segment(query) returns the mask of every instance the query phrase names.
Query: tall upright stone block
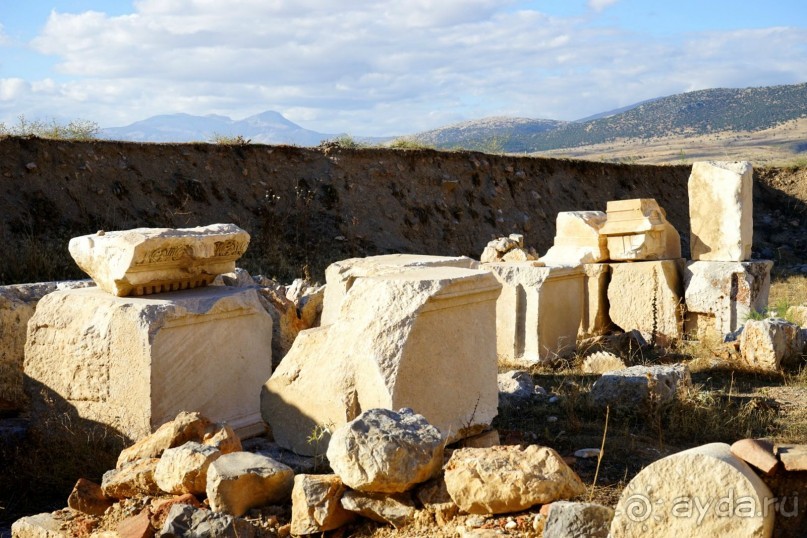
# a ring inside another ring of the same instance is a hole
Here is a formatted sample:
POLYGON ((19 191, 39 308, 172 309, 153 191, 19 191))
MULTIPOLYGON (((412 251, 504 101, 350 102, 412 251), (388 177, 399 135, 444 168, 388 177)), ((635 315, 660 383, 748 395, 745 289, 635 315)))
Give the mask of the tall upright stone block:
POLYGON ((582 322, 580 329, 580 336, 594 336, 604 334, 610 329, 611 325, 607 292, 610 279, 610 264, 604 263, 597 263, 593 264, 583 264, 585 280, 582 322))
POLYGON ((540 260, 547 265, 555 265, 574 266, 607 261, 609 257, 606 237, 598 233, 606 221, 606 213, 598 211, 576 211, 574 212, 559 212, 556 221, 556 234, 554 238, 554 244, 540 260))
POLYGON ((327 445, 327 438, 318 446, 307 439, 317 429, 332 430, 371 408, 397 409, 408 407, 422 415, 449 440, 460 439, 486 429, 497 413, 498 397, 495 329, 496 303, 501 287, 490 272, 450 267, 427 267, 391 274, 357 279, 344 297, 336 320, 331 324, 301 332, 291 349, 262 390, 261 411, 279 445, 301 454, 313 455, 327 445))
POLYGON ((398 273, 410 269, 420 269, 432 267, 454 267, 470 269, 477 269, 479 262, 465 256, 438 256, 411 254, 390 254, 358 258, 353 258, 337 261, 328 266, 326 270, 326 283, 321 320, 321 325, 326 325, 334 322, 338 316, 343 301, 347 293, 358 278, 398 273))
POLYGON ((684 308, 682 278, 684 269, 684 259, 611 264, 611 280, 608 286, 608 294, 610 318, 618 327, 627 332, 636 329, 649 341, 655 336, 656 342, 665 345, 673 340, 680 339, 683 333, 683 312, 684 308))
POLYGON ((537 266, 532 262, 482 264, 483 269, 491 271, 502 285, 502 292, 497 302, 496 326, 497 352, 500 359, 522 361, 530 363, 545 362, 574 351, 583 316, 585 291, 584 272, 582 267, 537 266))
POLYGON ((691 259, 709 261, 746 261, 751 259, 753 232, 753 188, 752 184, 753 170, 750 162, 730 162, 708 161, 694 163, 688 182, 691 236, 690 241, 691 259))
POLYGON ((685 332, 696 334, 709 330, 714 330, 721 334, 733 332, 740 328, 754 311, 761 312, 767 308, 770 285, 770 271, 774 262, 767 260, 740 262, 692 261, 687 263, 684 275, 685 298, 687 309, 685 332))
POLYGON ((24 365, 28 393, 32 399, 34 417, 57 411, 60 406, 70 406, 82 418, 108 425, 134 440, 150 433, 182 411, 197 411, 215 421, 226 421, 243 436, 263 429, 258 405, 261 384, 271 373, 271 317, 262 307, 256 289, 213 287, 142 298, 113 296, 97 288, 60 291, 44 296, 29 323, 24 365))

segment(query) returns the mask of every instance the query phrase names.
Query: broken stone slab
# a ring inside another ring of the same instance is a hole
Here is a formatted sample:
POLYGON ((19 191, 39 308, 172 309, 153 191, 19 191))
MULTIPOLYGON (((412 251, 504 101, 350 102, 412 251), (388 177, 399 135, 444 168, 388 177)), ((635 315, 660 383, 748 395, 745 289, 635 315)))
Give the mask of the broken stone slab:
POLYGON ((606 221, 606 213, 599 211, 574 211, 570 212, 558 212, 556 219, 556 232, 553 245, 540 260, 549 266, 557 265, 562 266, 576 266, 607 261, 609 257, 606 237, 600 234, 600 230, 606 221))
POLYGON ((732 444, 730 449, 733 454, 755 468, 759 469, 762 473, 769 474, 773 473, 778 466, 779 461, 776 456, 773 443, 764 439, 741 439, 732 444))
POLYGON ((614 354, 606 351, 599 351, 589 355, 584 358, 581 368, 584 373, 588 373, 603 374, 607 372, 626 369, 627 367, 624 361, 614 354))
POLYGON ((154 472, 154 479, 160 490, 176 495, 190 493, 195 495, 205 493, 207 481, 207 473, 209 466, 221 456, 221 452, 212 447, 190 441, 178 447, 166 449, 160 458, 154 472))
POLYGON ((631 409, 638 405, 649 403, 663 405, 673 400, 679 392, 691 386, 691 376, 688 366, 684 364, 675 364, 671 365, 634 366, 621 370, 606 372, 592 386, 590 394, 594 404, 601 406, 610 406, 614 408, 631 409))
POLYGON ((386 409, 370 409, 334 431, 327 449, 327 456, 332 468, 345 485, 357 491, 395 493, 407 491, 416 484, 428 480, 438 474, 441 468, 444 442, 439 430, 427 422, 425 417, 405 408, 397 412, 386 409))
POLYGON ((532 364, 551 361, 574 352, 582 320, 584 296, 584 273, 581 267, 554 267, 536 266, 534 262, 482 264, 481 268, 490 271, 502 285, 502 291, 496 303, 496 331, 497 353, 500 360, 532 364))
POLYGON ((712 443, 673 454, 648 465, 631 480, 617 504, 610 530, 611 538, 641 537, 678 538, 685 536, 720 536, 771 537, 775 518, 774 499, 770 490, 749 466, 731 453, 729 445, 722 443, 712 443))
POLYGON ((343 508, 340 500, 346 488, 337 475, 331 474, 327 475, 299 474, 294 477, 292 495, 291 534, 300 535, 316 534, 336 529, 346 524, 355 518, 355 514, 343 508))
POLYGON ((780 444, 776 446, 776 455, 787 471, 807 471, 807 445, 801 444, 780 444))
POLYGON ((142 298, 113 296, 95 288, 53 292, 43 298, 29 324, 25 355, 26 389, 31 396, 33 417, 38 420, 67 411, 115 429, 128 438, 137 439, 149 434, 184 410, 196 410, 215 421, 226 421, 240 435, 244 437, 264 431, 259 409, 260 386, 271 373, 271 319, 262 306, 254 289, 218 287, 142 298))
POLYGON ((692 260, 717 261, 746 261, 751 259, 753 234, 753 169, 751 163, 746 161, 738 162, 707 161, 694 163, 688 181, 690 224, 690 247, 692 260))
POLYGON ((615 512, 612 508, 593 503, 562 501, 556 501, 551 504, 550 512, 544 527, 542 538, 606 538, 615 512))
POLYGON ((607 291, 610 280, 610 264, 605 263, 583 264, 584 276, 584 289, 583 312, 579 334, 582 338, 602 335, 607 333, 611 329, 612 323, 609 314, 609 307, 607 291))
POLYGON ((689 261, 684 272, 684 285, 687 314, 686 332, 692 334, 700 334, 708 330, 716 330, 718 334, 723 335, 733 332, 740 328, 753 312, 761 312, 767 310, 770 285, 770 271, 774 262, 767 260, 756 260, 743 262, 689 261))
POLYGON ((366 492, 348 490, 342 495, 341 504, 344 509, 375 521, 389 524, 398 529, 408 524, 415 518, 416 508, 410 496, 405 493, 396 493, 390 494, 366 492))
POLYGON ((192 506, 188 504, 176 504, 171 507, 164 524, 158 535, 165 538, 197 537, 240 538, 258 538, 258 529, 243 519, 192 506))
POLYGON ((344 299, 338 320, 329 325, 301 332, 289 353, 266 383, 261 394, 262 415, 270 425, 276 442, 285 448, 310 457, 323 452, 308 440, 313 432, 322 432, 322 446, 326 445, 331 431, 359 415, 362 410, 375 408, 394 409, 410 407, 438 428, 448 443, 486 430, 497 413, 498 396, 496 383, 495 302, 501 288, 490 272, 450 267, 427 267, 382 276, 358 278, 344 299))
POLYGON ((762 320, 748 320, 745 324, 740 339, 740 346, 741 356, 744 362, 753 367, 775 371, 798 366, 804 344, 799 326, 779 318, 770 318, 762 320))
POLYGON ((520 511, 535 505, 572 498, 585 492, 585 486, 577 475, 552 448, 530 445, 526 447, 511 445, 481 449, 467 448, 455 450, 445 467, 445 480, 448 493, 461 510, 473 514, 494 514, 520 511))
POLYGON ((278 503, 289 498, 292 489, 294 473, 291 468, 268 457, 248 452, 234 452, 222 456, 211 463, 207 470, 206 491, 211 510, 215 512, 222 512, 235 516, 241 516, 252 508, 278 503))
POLYGON ((598 232, 606 238, 610 259, 616 261, 631 261, 677 259, 681 257, 680 237, 676 229, 666 219, 666 213, 654 199, 631 199, 629 200, 607 201, 607 219, 598 232))
POLYGON ((647 341, 664 346, 683 337, 683 317, 684 305, 682 279, 684 264, 684 259, 667 260, 611 264, 611 278, 607 293, 610 306, 609 311, 610 317, 614 324, 624 331, 639 330, 647 341))
POLYGON ((93 516, 101 516, 115 501, 107 496, 103 493, 101 486, 89 480, 80 478, 75 485, 68 498, 67 504, 69 508, 93 516))
POLYGON ((163 492, 155 482, 154 475, 159 459, 155 458, 147 458, 128 462, 119 465, 116 469, 107 471, 103 476, 101 485, 103 493, 110 498, 118 499, 131 498, 141 496, 159 495, 163 492))
POLYGON ((326 283, 323 301, 321 319, 321 325, 327 325, 334 322, 338 316, 346 295, 357 279, 374 276, 380 276, 397 273, 413 269, 444 267, 455 267, 469 269, 475 269, 480 265, 477 261, 465 256, 439 256, 408 254, 390 254, 361 258, 352 258, 334 262, 325 269, 326 283))
POLYGON ((68 246, 71 255, 79 267, 91 277, 101 289, 116 296, 143 295, 205 286, 213 282, 218 274, 235 272, 235 261, 243 255, 249 243, 249 234, 233 224, 214 224, 202 227, 173 229, 165 228, 140 228, 122 231, 100 232, 71 239, 68 246))
POLYGON ((43 296, 58 290, 95 286, 91 280, 77 280, 0 286, 0 409, 18 409, 24 407, 26 401, 23 388, 23 373, 24 351, 28 322, 35 312, 36 306, 43 296))

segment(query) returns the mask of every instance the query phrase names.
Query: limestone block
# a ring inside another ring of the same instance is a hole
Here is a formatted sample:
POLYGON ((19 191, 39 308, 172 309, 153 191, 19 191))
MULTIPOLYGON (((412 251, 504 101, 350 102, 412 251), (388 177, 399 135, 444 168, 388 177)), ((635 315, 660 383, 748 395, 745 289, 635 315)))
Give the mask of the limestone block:
POLYGON ((689 369, 685 364, 674 364, 672 365, 635 366, 620 370, 607 372, 592 385, 591 396, 594 403, 603 407, 609 405, 615 408, 631 409, 638 405, 650 402, 658 404, 666 404, 675 398, 677 393, 691 386, 691 377, 689 369))
POLYGON ((11 534, 12 538, 68 538, 68 533, 66 527, 67 521, 56 517, 50 513, 43 513, 17 519, 11 527, 11 534))
POLYGON ((397 412, 386 409, 369 409, 352 421, 338 428, 332 435, 327 451, 328 460, 332 469, 348 487, 358 491, 393 493, 408 491, 416 484, 428 480, 440 472, 444 443, 439 430, 428 423, 423 416, 415 413, 410 409, 402 409, 397 412))
POLYGON ((558 212, 556 220, 556 234, 554 238, 554 244, 540 260, 547 265, 576 266, 583 264, 590 264, 609 260, 606 236, 600 235, 600 228, 606 223, 606 213, 598 211, 575 211, 573 212, 558 212))
POLYGON ((512 263, 498 263, 482 264, 482 269, 491 271, 502 285, 502 291, 496 305, 496 327, 497 353, 500 360, 530 363, 547 362, 574 351, 582 319, 584 296, 584 274, 582 268, 536 266, 534 262, 512 263))
POLYGON ((71 255, 81 269, 91 276, 100 288, 117 296, 140 295, 178 290, 208 285, 220 274, 235 272, 235 261, 243 255, 249 243, 249 234, 233 224, 214 224, 209 226, 180 229, 154 228, 140 228, 123 231, 102 232, 71 239, 68 246, 71 255))
POLYGON ((687 313, 686 333, 696 334, 712 329, 723 335, 733 332, 740 328, 752 313, 764 311, 767 307, 770 285, 770 271, 774 262, 766 260, 757 260, 744 262, 689 261, 684 272, 684 284, 687 313))
POLYGON ((90 279, 82 281, 66 281, 0 286, 0 408, 21 408, 25 402, 23 387, 23 371, 24 351, 28 322, 33 315, 37 304, 42 297, 57 290, 81 288, 94 285, 90 279))
POLYGON ((438 256, 407 254, 390 254, 360 258, 351 258, 332 263, 326 270, 326 285, 322 308, 321 325, 326 325, 334 322, 340 312, 342 303, 347 293, 358 278, 393 274, 411 269, 434 267, 456 267, 470 269, 475 269, 479 266, 477 261, 465 256, 438 256))
POLYGON ((103 492, 101 486, 84 478, 80 478, 69 495, 67 505, 72 509, 89 515, 100 516, 113 504, 113 500, 106 496, 103 492))
POLYGON ((154 471, 154 478, 160 490, 177 495, 186 493, 197 494, 205 493, 206 487, 208 466, 222 456, 220 452, 212 447, 191 441, 180 446, 165 450, 154 471))
POLYGON ((316 534, 339 528, 353 519, 355 515, 342 507, 340 500, 346 488, 337 475, 332 474, 328 475, 299 474, 294 477, 292 495, 291 534, 298 535, 316 534))
POLYGON ((778 466, 778 460, 774 451, 774 445, 769 441, 762 439, 741 439, 732 444, 730 448, 732 453, 739 458, 766 474, 772 474, 778 466))
POLYGON ((117 468, 104 473, 101 486, 104 494, 110 498, 121 499, 149 495, 158 495, 162 492, 154 480, 154 474, 159 458, 146 458, 139 460, 124 463, 117 468))
POLYGON ((461 510, 474 514, 496 514, 524 510, 537 504, 545 504, 553 501, 572 498, 585 492, 585 486, 577 475, 553 449, 534 445, 527 446, 509 445, 489 448, 466 448, 455 450, 445 467, 445 480, 448 493, 461 510))
POLYGON ((410 496, 402 493, 392 494, 365 492, 348 490, 342 497, 341 502, 343 508, 372 520, 389 524, 397 529, 403 527, 414 519, 416 512, 416 508, 410 496))
POLYGON ((656 344, 667 345, 670 341, 680 339, 683 331, 683 299, 682 276, 685 262, 681 259, 655 261, 611 264, 611 281, 608 287, 609 312, 611 321, 624 331, 639 330, 647 341, 651 341, 654 334, 656 344))
POLYGON ((291 468, 265 456, 248 452, 234 452, 222 456, 211 463, 207 470, 207 478, 206 491, 211 510, 238 516, 245 514, 249 509, 266 505, 279 503, 288 499, 292 489, 294 473, 291 468))
POLYGON ((654 199, 631 199, 631 200, 607 201, 607 221, 600 229, 600 234, 606 237, 610 259, 617 261, 628 260, 632 261, 676 259, 681 257, 680 237, 677 231, 666 219, 666 214, 654 199))
POLYGON ((189 441, 200 442, 211 425, 210 421, 197 412, 186 412, 182 411, 175 418, 159 426, 155 432, 140 439, 132 445, 122 450, 117 461, 118 469, 125 463, 146 458, 159 458, 166 449, 182 445, 189 441))
POLYGON ((271 318, 262 307, 255 289, 217 287, 141 298, 113 296, 95 288, 54 292, 43 298, 30 322, 26 346, 25 369, 34 416, 42 419, 66 406, 83 418, 102 423, 133 439, 143 437, 184 410, 195 410, 216 421, 226 421, 242 436, 264 430, 258 409, 261 383, 271 374, 271 318))
POLYGON ((771 537, 775 516, 774 499, 770 490, 747 464, 732 454, 728 445, 723 443, 712 443, 667 456, 647 466, 631 480, 618 502, 610 530, 611 538, 641 537, 678 538, 685 536, 718 536, 771 537))
POLYGON ((759 320, 748 320, 745 324, 740 339, 741 358, 750 366, 774 371, 797 366, 803 349, 802 335, 798 325, 786 321, 778 318, 759 320))
POLYGON ((542 538, 607 538, 611 522, 614 516, 613 508, 591 503, 558 501, 551 504, 550 512, 543 531, 542 538))
POLYGON ((324 428, 324 444, 331 430, 357 417, 363 410, 376 408, 393 409, 410 407, 423 416, 450 442, 485 430, 497 413, 495 330, 495 302, 501 287, 489 272, 451 267, 427 267, 383 276, 358 278, 344 298, 339 316, 333 324, 302 332, 261 393, 261 410, 278 444, 299 454, 316 455, 318 448, 307 441, 311 433, 324 428))
POLYGON ((753 169, 750 162, 726 162, 709 161, 694 163, 688 182, 690 221, 690 247, 692 260, 723 261, 745 261, 751 259, 753 232, 753 169))
POLYGON ((584 289, 583 312, 581 326, 579 332, 579 337, 588 337, 606 334, 610 329, 612 324, 609 315, 609 307, 607 291, 610 280, 610 264, 602 263, 595 264, 583 264, 584 276, 584 289))
POLYGON ((188 537, 244 538, 256 538, 259 534, 257 528, 244 519, 199 508, 186 504, 176 504, 171 507, 164 524, 158 535, 169 537, 177 536, 188 537))

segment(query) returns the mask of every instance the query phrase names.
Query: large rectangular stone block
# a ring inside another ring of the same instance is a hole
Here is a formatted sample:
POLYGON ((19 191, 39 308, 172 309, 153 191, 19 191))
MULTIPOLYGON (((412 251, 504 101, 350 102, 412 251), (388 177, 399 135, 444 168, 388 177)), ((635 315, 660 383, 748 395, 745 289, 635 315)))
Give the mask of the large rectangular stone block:
POLYGON ((545 362, 570 353, 576 349, 577 337, 582 321, 585 294, 584 272, 582 267, 559 267, 536 266, 534 262, 498 263, 483 264, 481 268, 491 271, 503 286, 497 305, 496 321, 497 339, 497 351, 500 359, 520 361, 531 363, 545 362))
POLYGON ((606 237, 599 234, 601 227, 606 223, 606 213, 598 211, 576 211, 574 212, 559 212, 556 221, 556 232, 553 245, 541 259, 546 265, 562 265, 575 266, 587 263, 595 263, 608 260, 609 256, 606 237))
POLYGON ((600 234, 606 236, 609 256, 611 260, 620 261, 676 259, 681 257, 680 237, 676 229, 666 219, 666 213, 657 203, 655 199, 631 199, 607 201, 607 218, 605 223, 600 229, 600 234))
POLYGON ((692 261, 687 263, 684 275, 685 298, 687 309, 686 332, 696 334, 712 329, 723 335, 739 329, 754 311, 763 311, 767 308, 770 285, 770 271, 774 262, 767 260, 756 260, 745 262, 692 261))
POLYGON ((243 436, 263 429, 259 408, 260 386, 271 373, 271 316, 262 308, 256 289, 212 287, 143 298, 117 297, 97 288, 53 292, 42 299, 29 323, 24 368, 34 418, 58 411, 59 406, 73 408, 80 417, 112 427, 133 440, 146 435, 182 411, 197 411, 215 421, 226 421, 243 436))
POLYGON ((750 162, 725 162, 710 161, 694 163, 688 182, 691 239, 690 239, 691 259, 709 261, 746 261, 751 259, 753 232, 753 187, 752 183, 753 169, 750 162))
POLYGON ((624 331, 639 330, 649 342, 654 338, 657 343, 664 345, 683 336, 683 315, 684 307, 682 279, 684 268, 684 259, 611 264, 611 280, 608 287, 609 310, 611 321, 624 331))

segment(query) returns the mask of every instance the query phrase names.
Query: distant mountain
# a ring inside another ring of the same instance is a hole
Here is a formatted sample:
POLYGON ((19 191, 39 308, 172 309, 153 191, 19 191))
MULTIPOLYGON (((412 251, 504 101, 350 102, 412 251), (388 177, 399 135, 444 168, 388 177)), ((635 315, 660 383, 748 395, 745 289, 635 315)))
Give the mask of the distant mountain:
POLYGON ((226 137, 240 136, 255 143, 278 144, 290 144, 304 146, 314 146, 326 139, 332 138, 336 135, 320 133, 303 128, 274 111, 268 111, 240 120, 233 120, 225 116, 215 115, 197 116, 186 114, 177 114, 156 116, 121 127, 103 128, 99 136, 108 139, 144 142, 207 142, 217 136, 226 137))
POLYGON ((534 140, 544 133, 558 128, 567 124, 567 122, 555 120, 502 117, 489 117, 481 119, 463 122, 432 130, 419 133, 411 137, 424 144, 440 148, 463 148, 490 151, 522 152, 527 151, 535 144, 534 140))

